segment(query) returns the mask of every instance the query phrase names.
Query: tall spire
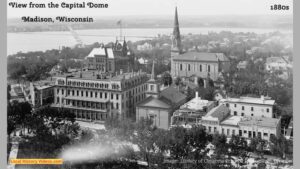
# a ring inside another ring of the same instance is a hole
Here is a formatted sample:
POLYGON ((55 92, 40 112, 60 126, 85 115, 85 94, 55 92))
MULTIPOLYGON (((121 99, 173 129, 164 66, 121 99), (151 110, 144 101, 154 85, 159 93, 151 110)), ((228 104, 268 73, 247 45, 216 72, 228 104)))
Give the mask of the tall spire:
POLYGON ((173 50, 178 50, 178 51, 180 54, 182 50, 181 41, 179 26, 178 15, 177 9, 177 6, 176 5, 175 11, 175 15, 174 24, 173 33, 172 46, 173 50))
POLYGON ((151 80, 155 80, 155 76, 154 67, 155 63, 154 65, 154 61, 153 59, 152 69, 151 76, 151 80))

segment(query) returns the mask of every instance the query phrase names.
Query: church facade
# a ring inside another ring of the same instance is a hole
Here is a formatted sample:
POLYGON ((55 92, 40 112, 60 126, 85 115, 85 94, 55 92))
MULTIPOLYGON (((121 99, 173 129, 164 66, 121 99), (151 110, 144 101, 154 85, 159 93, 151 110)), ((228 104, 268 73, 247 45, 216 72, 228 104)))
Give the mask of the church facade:
POLYGON ((229 59, 222 53, 217 53, 195 52, 185 52, 182 50, 181 37, 180 33, 178 17, 177 8, 175 10, 175 17, 173 33, 172 41, 171 56, 171 75, 174 77, 188 77, 195 76, 203 78, 210 78, 215 81, 220 77, 223 72, 229 69, 230 63, 229 59))

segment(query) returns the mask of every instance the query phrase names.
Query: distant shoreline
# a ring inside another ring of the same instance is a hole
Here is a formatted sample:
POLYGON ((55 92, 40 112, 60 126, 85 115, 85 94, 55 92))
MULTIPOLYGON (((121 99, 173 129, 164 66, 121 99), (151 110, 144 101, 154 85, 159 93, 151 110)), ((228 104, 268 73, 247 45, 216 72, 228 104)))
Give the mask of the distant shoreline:
MULTIPOLYGON (((268 27, 250 27, 246 26, 242 27, 236 27, 212 26, 200 26, 202 27, 196 26, 192 26, 186 27, 182 26, 181 28, 214 28, 212 29, 218 28, 222 28, 231 29, 229 28, 236 29, 254 29, 269 30, 273 30, 271 29, 288 32, 293 32, 293 27, 289 28, 268 27)), ((32 33, 49 32, 69 32, 69 30, 41 30, 39 31, 7 31, 7 33, 32 33)), ((117 27, 112 27, 110 28, 90 28, 78 29, 74 28, 73 30, 78 31, 97 30, 106 30, 110 29, 113 30, 117 30, 121 29, 117 27)), ((171 27, 127 27, 122 29, 129 29, 127 30, 134 29, 174 29, 171 27)))

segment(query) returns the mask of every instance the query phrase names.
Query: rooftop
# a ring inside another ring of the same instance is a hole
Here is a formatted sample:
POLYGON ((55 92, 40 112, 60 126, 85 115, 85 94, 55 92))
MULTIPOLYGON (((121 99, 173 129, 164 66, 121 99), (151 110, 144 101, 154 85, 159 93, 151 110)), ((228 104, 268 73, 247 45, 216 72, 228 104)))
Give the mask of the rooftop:
POLYGON ((203 100, 202 101, 201 97, 198 97, 196 93, 196 97, 191 100, 180 107, 182 109, 200 110, 203 110, 205 106, 206 107, 210 105, 215 103, 213 101, 203 100))
POLYGON ((172 86, 171 86, 167 88, 165 88, 165 89, 161 91, 160 96, 164 98, 173 103, 177 104, 186 99, 186 95, 182 94, 184 93, 179 92, 177 88, 172 86))
POLYGON ((139 107, 149 107, 162 108, 167 109, 171 108, 171 105, 170 105, 166 102, 165 101, 160 99, 161 98, 156 98, 151 96, 147 98, 143 101, 139 103, 138 104, 139 107))
POLYGON ((261 117, 243 117, 239 123, 239 125, 251 125, 265 127, 276 128, 280 121, 280 119, 273 118, 261 117))
POLYGON ((78 79, 89 80, 106 81, 119 81, 123 79, 130 79, 137 76, 142 75, 146 75, 146 73, 144 72, 133 72, 118 74, 110 77, 110 75, 106 73, 102 73, 97 71, 81 71, 83 72, 78 72, 68 73, 55 76, 58 77, 67 77, 70 79, 78 79), (80 73, 82 74, 80 78, 80 73), (97 77, 100 76, 100 78, 97 77), (102 79, 101 77, 102 75, 102 79))
POLYGON ((234 98, 230 98, 222 99, 219 101, 224 102, 229 102, 242 103, 259 104, 269 105, 273 105, 275 104, 275 100, 273 100, 269 97, 261 96, 260 98, 252 97, 246 97, 234 98))
POLYGON ((215 107, 208 112, 205 116, 205 117, 209 117, 216 118, 220 121, 224 119, 229 113, 229 108, 222 104, 220 105, 216 107, 215 107))
POLYGON ((196 52, 188 52, 174 57, 174 60, 182 60, 199 61, 211 61, 215 62, 222 61, 229 61, 229 59, 222 53, 212 53, 196 52))
POLYGON ((112 48, 102 47, 98 47, 100 48, 93 48, 93 49, 89 54, 87 57, 88 58, 92 58, 96 56, 97 55, 103 56, 107 56, 109 58, 114 58, 114 56, 112 48))
POLYGON ((232 125, 237 126, 240 121, 241 121, 242 117, 240 116, 229 116, 221 122, 221 125, 232 125))

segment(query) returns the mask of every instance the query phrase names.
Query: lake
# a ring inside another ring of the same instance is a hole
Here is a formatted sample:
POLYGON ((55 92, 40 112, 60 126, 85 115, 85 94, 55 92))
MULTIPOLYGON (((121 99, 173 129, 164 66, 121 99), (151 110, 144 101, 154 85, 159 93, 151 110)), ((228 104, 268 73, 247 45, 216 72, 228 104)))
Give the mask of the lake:
MULTIPOLYGON (((18 33, 7 33, 7 54, 9 55, 14 54, 18 52, 39 51, 43 51, 51 49, 57 49, 62 46, 67 46, 71 47, 76 45, 76 41, 70 32, 22 32, 18 33)), ((103 43, 108 43, 116 40, 116 36, 119 36, 121 30, 117 29, 95 29, 91 30, 75 30, 84 44, 91 44, 96 42, 103 43)), ((158 33, 159 34, 171 35, 173 28, 139 28, 135 29, 133 28, 123 29, 122 34, 126 36, 126 40, 135 41, 139 40, 148 39, 151 37, 157 37, 158 33)), ((238 32, 253 32, 259 34, 271 32, 278 31, 285 33, 292 33, 292 30, 261 29, 251 28, 212 28, 205 27, 203 28, 181 28, 180 30, 183 35, 188 33, 197 34, 206 34, 209 32, 213 32, 230 31, 235 33, 238 32)))

